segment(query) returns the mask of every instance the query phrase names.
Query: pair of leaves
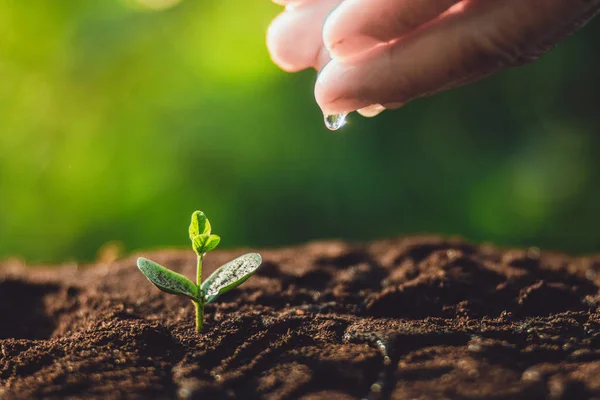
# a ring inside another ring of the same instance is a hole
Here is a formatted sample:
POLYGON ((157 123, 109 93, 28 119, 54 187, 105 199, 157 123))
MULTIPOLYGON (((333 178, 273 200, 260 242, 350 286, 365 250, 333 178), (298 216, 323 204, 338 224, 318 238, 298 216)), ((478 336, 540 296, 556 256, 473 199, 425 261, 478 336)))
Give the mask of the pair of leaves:
POLYGON ((220 237, 211 233, 211 226, 209 221, 203 212, 199 211, 195 211, 192 215, 189 230, 189 235, 193 248, 197 255, 201 256, 217 247, 220 242, 220 237))
POLYGON ((145 276, 156 286, 161 290, 173 294, 182 295, 194 301, 204 304, 209 303, 215 300, 222 294, 238 286, 248 279, 258 268, 262 262, 261 256, 257 253, 248 253, 229 262, 218 268, 199 288, 184 276, 168 269, 150 260, 143 258, 139 258, 137 262, 138 267, 145 276))
POLYGON ((204 235, 198 235, 193 238, 192 241, 193 248, 197 255, 201 256, 217 247, 220 242, 220 237, 214 234, 208 235, 202 234, 204 235))

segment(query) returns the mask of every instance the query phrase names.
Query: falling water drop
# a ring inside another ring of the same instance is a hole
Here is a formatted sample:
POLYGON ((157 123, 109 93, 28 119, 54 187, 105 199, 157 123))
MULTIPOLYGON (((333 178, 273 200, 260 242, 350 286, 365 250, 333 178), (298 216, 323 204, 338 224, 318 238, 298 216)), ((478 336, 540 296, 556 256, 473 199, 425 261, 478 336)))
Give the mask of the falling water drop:
POLYGON ((341 113, 339 114, 328 114, 324 115, 324 119, 326 127, 330 130, 337 130, 343 126, 344 126, 346 122, 346 118, 347 114, 345 113, 341 113))

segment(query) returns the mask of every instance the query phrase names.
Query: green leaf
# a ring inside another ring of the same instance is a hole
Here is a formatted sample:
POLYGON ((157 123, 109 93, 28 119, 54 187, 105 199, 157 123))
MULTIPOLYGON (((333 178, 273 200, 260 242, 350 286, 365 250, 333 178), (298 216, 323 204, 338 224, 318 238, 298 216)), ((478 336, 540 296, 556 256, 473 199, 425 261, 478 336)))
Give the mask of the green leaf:
POLYGON ((195 211, 192 215, 190 224, 189 229, 189 234, 190 240, 194 241, 194 238, 199 235, 211 235, 211 226, 205 214, 201 211, 195 211))
POLYGON ((212 250, 217 247, 220 242, 220 237, 217 235, 209 235, 204 234, 194 237, 192 241, 194 250, 198 255, 202 255, 207 252, 212 250))
POLYGON ((193 248, 196 253, 196 254, 200 255, 204 254, 203 248, 204 250, 205 245, 209 238, 209 235, 203 234, 202 235, 198 235, 193 238, 192 240, 192 244, 193 248))
POLYGON ((248 253, 225 264, 216 270, 201 286, 201 291, 206 304, 215 300, 222 294, 238 286, 248 279, 258 268, 261 265, 262 259, 259 253, 248 253))
POLYGON ((200 301, 198 289, 189 279, 182 275, 168 269, 150 260, 140 257, 137 261, 137 265, 140 270, 156 287, 165 292, 172 294, 185 296, 195 301, 200 301))
POLYGON ((204 245, 204 249, 203 250, 205 253, 210 251, 216 248, 220 242, 221 238, 217 235, 211 234, 208 238, 204 245))

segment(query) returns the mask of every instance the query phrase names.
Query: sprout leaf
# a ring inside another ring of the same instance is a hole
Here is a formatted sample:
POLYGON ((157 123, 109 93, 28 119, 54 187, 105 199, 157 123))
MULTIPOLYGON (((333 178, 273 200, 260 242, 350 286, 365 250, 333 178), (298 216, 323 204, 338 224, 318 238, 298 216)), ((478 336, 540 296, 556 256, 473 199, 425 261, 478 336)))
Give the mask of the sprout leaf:
POLYGON ((222 294, 240 285, 252 275, 258 268, 261 264, 262 260, 261 256, 257 253, 248 253, 225 264, 216 270, 201 286, 201 290, 205 303, 209 303, 215 300, 222 294))
POLYGON ((218 245, 220 241, 220 236, 216 235, 201 234, 196 236, 192 239, 194 251, 200 256, 209 251, 213 250, 218 245))
POLYGON ((189 234, 190 240, 194 241, 195 237, 199 235, 207 235, 207 236, 211 234, 211 226, 205 214, 201 211, 195 211, 192 215, 190 224, 189 229, 189 234))
POLYGON ((217 235, 211 234, 208 238, 204 245, 204 251, 205 253, 210 251, 217 247, 220 242, 220 237, 217 235))
POLYGON ((156 263, 150 260, 140 257, 137 261, 138 268, 157 288, 167 293, 185 296, 192 300, 197 302, 200 301, 198 293, 198 288, 187 278, 156 263))

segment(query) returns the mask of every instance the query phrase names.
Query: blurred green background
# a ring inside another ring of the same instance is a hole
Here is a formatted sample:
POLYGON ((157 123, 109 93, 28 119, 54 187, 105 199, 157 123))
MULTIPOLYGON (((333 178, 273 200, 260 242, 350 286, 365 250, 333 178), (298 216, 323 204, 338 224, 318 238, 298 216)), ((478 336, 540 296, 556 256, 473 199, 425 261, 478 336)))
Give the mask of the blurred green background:
POLYGON ((15 255, 31 262, 90 261, 107 242, 120 243, 124 252, 168 246, 187 246, 187 222, 193 209, 205 210, 225 246, 279 246, 323 238, 372 239, 421 232, 458 234, 472 240, 584 253, 600 251, 600 117, 600 56, 597 50, 600 34, 600 21, 594 21, 535 64, 506 72, 467 87, 418 101, 370 120, 353 114, 344 130, 328 132, 313 98, 314 70, 288 75, 271 63, 264 43, 265 29, 280 9, 267 0, 245 1, 145 0, 146 5, 165 6, 153 12, 138 0, 76 1, 0 1, 0 259, 15 255))

